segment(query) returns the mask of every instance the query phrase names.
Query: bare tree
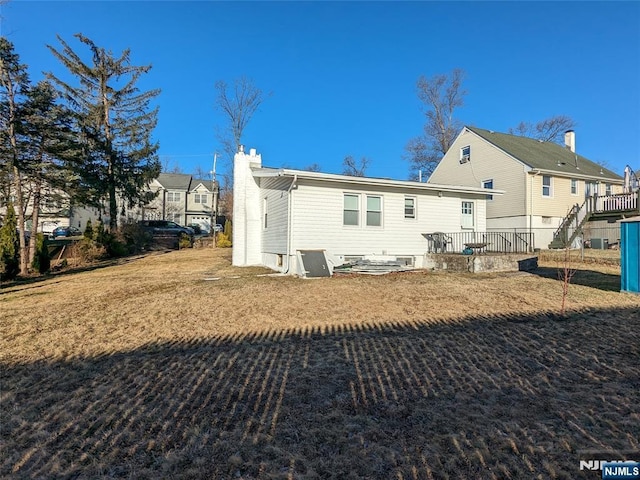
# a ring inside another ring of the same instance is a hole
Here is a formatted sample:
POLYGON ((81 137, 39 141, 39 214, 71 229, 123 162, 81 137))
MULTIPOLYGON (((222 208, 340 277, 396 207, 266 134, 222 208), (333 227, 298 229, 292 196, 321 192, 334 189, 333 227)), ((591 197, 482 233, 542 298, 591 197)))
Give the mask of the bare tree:
POLYGON ((564 115, 555 115, 534 124, 527 122, 521 122, 514 128, 510 128, 508 133, 537 139, 543 141, 563 144, 564 140, 564 133, 568 130, 575 128, 576 122, 568 116, 564 115))
POLYGON ((303 168, 303 170, 313 172, 320 172, 321 170, 321 166, 317 163, 313 163, 303 168))
POLYGON ((216 108, 224 114, 227 122, 226 126, 217 132, 218 139, 221 144, 223 150, 231 160, 241 144, 242 136, 249 122, 264 99, 263 91, 254 84, 252 80, 245 77, 235 79, 231 88, 222 80, 216 82, 215 87, 217 94, 215 104, 216 108))
POLYGON ((440 160, 451 146, 462 125, 454 116, 456 109, 462 106, 466 92, 462 87, 464 72, 460 69, 454 69, 449 75, 439 74, 429 78, 422 76, 417 81, 417 94, 425 110, 426 121, 421 135, 410 140, 405 147, 406 152, 405 157, 410 163, 412 178, 417 178, 417 172, 421 170, 428 175, 434 170, 440 160))
POLYGON ((362 157, 359 162, 350 155, 344 158, 343 163, 343 174, 353 176, 364 177, 366 173, 366 170, 370 163, 370 160, 365 157, 362 157))

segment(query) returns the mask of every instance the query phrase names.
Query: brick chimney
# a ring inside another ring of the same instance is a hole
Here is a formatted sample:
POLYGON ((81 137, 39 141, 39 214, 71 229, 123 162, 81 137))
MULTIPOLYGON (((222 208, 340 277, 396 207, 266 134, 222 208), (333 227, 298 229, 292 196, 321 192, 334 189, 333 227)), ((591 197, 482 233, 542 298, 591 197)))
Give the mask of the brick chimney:
POLYGON ((569 130, 565 132, 564 140, 565 144, 565 145, 570 151, 574 153, 576 152, 575 143, 575 133, 573 130, 569 130))

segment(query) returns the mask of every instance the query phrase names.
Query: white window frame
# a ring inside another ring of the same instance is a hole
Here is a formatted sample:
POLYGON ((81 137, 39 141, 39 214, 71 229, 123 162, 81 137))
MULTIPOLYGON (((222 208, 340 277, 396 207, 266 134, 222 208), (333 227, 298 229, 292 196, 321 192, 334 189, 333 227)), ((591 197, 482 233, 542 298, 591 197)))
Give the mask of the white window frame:
MULTIPOLYGON (((483 181, 482 182, 482 188, 493 189, 493 184, 494 180, 492 179, 488 179, 483 181)), ((489 194, 486 197, 487 200, 493 200, 493 195, 489 194)))
POLYGON ((404 218, 410 220, 417 220, 417 197, 413 196, 404 196, 404 218), (412 205, 409 207, 407 207, 407 201, 411 201, 412 205), (408 213, 408 208, 412 209, 410 213, 408 213))
POLYGON ((383 227, 383 196, 375 194, 366 194, 365 214, 366 216, 364 224, 368 227, 383 227), (369 209, 369 199, 379 199, 379 210, 369 209), (370 223, 369 214, 371 213, 375 213, 379 214, 379 219, 378 223, 370 223))
POLYGON ((167 192, 167 196, 166 198, 167 202, 176 203, 181 201, 180 194, 180 192, 167 192))
POLYGON ((605 196, 611 196, 612 194, 612 184, 610 183, 605 183, 605 196))
POLYGON ((460 156, 459 163, 462 164, 469 162, 471 159, 471 149, 470 145, 468 145, 460 148, 460 156))
POLYGON ((461 228, 466 229, 470 229, 474 228, 475 224, 475 220, 474 216, 475 208, 473 201, 467 201, 463 200, 461 203, 461 228))
POLYGON ((360 210, 361 206, 360 194, 345 192, 343 195, 343 226, 352 227, 360 227, 360 210), (355 198, 357 203, 355 210, 351 209, 347 209, 346 200, 348 198, 355 198), (347 223, 346 214, 348 212, 356 212, 355 218, 356 222, 355 224, 351 223, 347 223))
POLYGON ((194 196, 194 203, 206 205, 208 199, 206 194, 195 193, 194 196))
POLYGON ((553 196, 553 177, 550 175, 543 175, 541 180, 542 184, 542 197, 547 198, 552 198, 553 196), (547 186, 545 183, 545 179, 549 179, 549 183, 547 186), (545 191, 547 192, 545 195, 545 191))
POLYGON ((575 196, 579 195, 579 184, 577 179, 572 179, 574 178, 570 179, 570 191, 571 195, 575 196))

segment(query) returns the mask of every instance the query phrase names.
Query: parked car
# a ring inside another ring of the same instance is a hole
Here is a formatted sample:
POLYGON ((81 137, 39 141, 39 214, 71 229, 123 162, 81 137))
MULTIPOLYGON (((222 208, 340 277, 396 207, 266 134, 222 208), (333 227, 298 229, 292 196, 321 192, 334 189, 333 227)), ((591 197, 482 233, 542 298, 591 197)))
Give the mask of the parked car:
POLYGON ((223 232, 224 228, 223 225, 219 224, 215 224, 214 227, 214 232, 219 233, 219 232, 223 232))
POLYGON ((60 237, 71 237, 78 236, 82 235, 82 231, 76 227, 70 226, 61 226, 54 229, 52 233, 52 236, 54 239, 60 237))
POLYGON ((139 222, 140 227, 148 233, 155 239, 171 239, 169 240, 177 239, 179 243, 181 238, 188 238, 192 244, 195 234, 192 228, 180 225, 172 221, 162 220, 145 220, 139 222))

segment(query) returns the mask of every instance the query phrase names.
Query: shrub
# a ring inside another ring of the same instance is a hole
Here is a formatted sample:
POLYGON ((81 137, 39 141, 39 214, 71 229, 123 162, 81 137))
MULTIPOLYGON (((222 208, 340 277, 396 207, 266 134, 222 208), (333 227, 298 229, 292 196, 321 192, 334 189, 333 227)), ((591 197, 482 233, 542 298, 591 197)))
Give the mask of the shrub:
POLYGON ((4 225, 0 229, 0 279, 5 280, 10 280, 16 278, 20 270, 19 261, 19 253, 17 227, 17 222, 13 205, 10 203, 7 208, 4 225))
POLYGON ((224 248, 228 248, 232 246, 232 244, 229 238, 225 233, 219 233, 216 238, 216 245, 219 247, 224 248))
POLYGON ((94 237, 94 233, 91 220, 88 220, 84 231, 83 236, 88 239, 93 239, 94 237))
POLYGON ((51 266, 51 261, 49 253, 47 238, 42 233, 38 233, 36 237, 35 249, 35 253, 34 258, 32 264, 33 269, 37 271, 41 274, 48 272, 51 266))
POLYGON ((121 228, 119 237, 120 241, 124 244, 128 253, 133 254, 138 253, 149 248, 153 240, 151 234, 146 231, 138 224, 133 222, 131 223, 127 223, 121 228))
POLYGON ((99 259, 104 258, 107 254, 106 250, 104 246, 91 239, 85 237, 76 244, 75 247, 77 251, 77 255, 82 263, 91 263, 99 259))

